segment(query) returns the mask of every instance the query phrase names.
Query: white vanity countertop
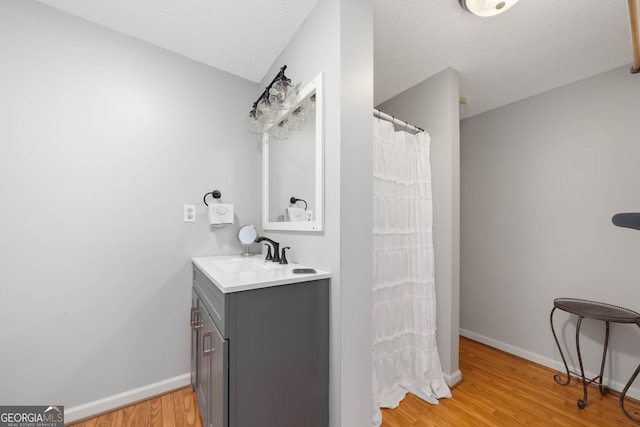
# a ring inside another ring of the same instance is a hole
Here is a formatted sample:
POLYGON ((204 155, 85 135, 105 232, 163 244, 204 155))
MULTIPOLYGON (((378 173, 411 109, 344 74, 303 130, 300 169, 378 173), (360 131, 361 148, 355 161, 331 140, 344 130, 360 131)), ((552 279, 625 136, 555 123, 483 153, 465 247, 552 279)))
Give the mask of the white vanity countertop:
POLYGON ((222 293, 229 293, 309 281, 330 278, 330 272, 315 269, 317 273, 293 273, 293 269, 313 268, 299 264, 291 263, 282 265, 271 261, 266 261, 259 254, 252 257, 242 257, 238 255, 198 257, 192 258, 193 264, 213 282, 222 293))

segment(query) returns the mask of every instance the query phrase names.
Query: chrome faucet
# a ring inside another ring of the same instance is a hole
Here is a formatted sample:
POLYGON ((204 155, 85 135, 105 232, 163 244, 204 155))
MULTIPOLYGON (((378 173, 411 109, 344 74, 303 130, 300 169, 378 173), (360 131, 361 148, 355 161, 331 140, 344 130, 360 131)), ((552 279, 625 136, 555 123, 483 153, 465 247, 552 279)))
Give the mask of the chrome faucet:
POLYGON ((266 237, 257 237, 254 242, 257 243, 261 243, 259 242, 265 241, 271 244, 273 248, 273 252, 274 254, 272 259, 270 260, 273 262, 277 262, 279 263, 281 258, 280 257, 279 247, 279 243, 274 241, 273 240, 266 237))

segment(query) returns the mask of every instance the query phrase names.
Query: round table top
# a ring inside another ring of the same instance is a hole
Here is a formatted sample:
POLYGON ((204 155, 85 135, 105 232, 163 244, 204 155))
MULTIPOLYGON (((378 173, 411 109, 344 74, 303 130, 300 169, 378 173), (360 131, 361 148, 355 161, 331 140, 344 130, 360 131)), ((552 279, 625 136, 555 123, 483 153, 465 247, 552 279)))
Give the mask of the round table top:
POLYGON ((558 298, 554 300, 554 306, 564 311, 578 315, 582 317, 618 323, 640 323, 640 314, 632 310, 625 308, 600 302, 579 299, 567 298, 558 298))

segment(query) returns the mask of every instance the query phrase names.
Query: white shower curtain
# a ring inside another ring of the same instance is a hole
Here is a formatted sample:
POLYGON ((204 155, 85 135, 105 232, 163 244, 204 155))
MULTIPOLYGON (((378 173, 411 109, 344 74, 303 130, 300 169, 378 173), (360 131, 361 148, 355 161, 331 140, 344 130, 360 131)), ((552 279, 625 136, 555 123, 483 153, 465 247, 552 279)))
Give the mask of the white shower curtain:
POLYGON ((379 426, 381 422, 380 407, 395 408, 408 391, 428 402, 438 404, 438 398, 451 397, 451 393, 443 378, 436 342, 436 307, 434 277, 434 257, 432 231, 432 201, 430 159, 430 136, 423 132, 414 135, 403 131, 395 132, 392 123, 374 118, 373 177, 373 393, 374 415, 372 425, 379 426))

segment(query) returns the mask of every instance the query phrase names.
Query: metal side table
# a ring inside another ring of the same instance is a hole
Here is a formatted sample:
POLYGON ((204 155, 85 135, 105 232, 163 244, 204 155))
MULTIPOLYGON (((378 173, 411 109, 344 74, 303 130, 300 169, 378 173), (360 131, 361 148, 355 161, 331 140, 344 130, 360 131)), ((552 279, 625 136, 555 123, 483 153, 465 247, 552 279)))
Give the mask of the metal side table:
MULTIPOLYGON (((582 410, 587 404, 587 386, 591 383, 597 384, 601 393, 606 394, 610 390, 602 382, 609 337, 609 322, 635 324, 640 327, 640 313, 625 308, 594 301, 568 298, 559 298, 554 300, 554 306, 550 315, 550 321, 552 332, 567 373, 567 380, 563 382, 559 374, 554 375, 554 381, 563 386, 569 385, 572 374, 583 382, 583 398, 577 400, 577 406, 582 410), (580 350, 579 333, 583 318, 589 318, 604 321, 606 325, 605 338, 602 359, 599 375, 591 379, 586 380, 580 350), (553 322, 553 315, 556 309, 577 315, 578 319, 576 327, 576 347, 580 370, 580 374, 570 371, 555 332, 553 322)), ((640 364, 627 383, 620 397, 620 406, 625 415, 636 422, 640 422, 640 418, 635 418, 625 409, 624 402, 627 391, 640 372, 640 364)))

